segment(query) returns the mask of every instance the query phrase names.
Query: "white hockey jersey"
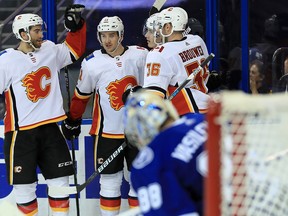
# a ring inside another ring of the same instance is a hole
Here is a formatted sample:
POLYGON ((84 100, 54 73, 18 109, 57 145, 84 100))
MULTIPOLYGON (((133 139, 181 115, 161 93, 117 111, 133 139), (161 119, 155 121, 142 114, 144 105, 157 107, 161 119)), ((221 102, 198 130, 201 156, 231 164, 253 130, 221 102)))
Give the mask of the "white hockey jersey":
MULTIPOLYGON (((147 56, 144 80, 144 87, 148 87, 160 92, 160 95, 168 97, 193 71, 195 69, 209 56, 207 48, 202 38, 197 35, 187 35, 187 37, 182 40, 178 41, 169 42, 157 47, 149 52, 147 56)), ((207 108, 206 102, 209 97, 206 93, 208 92, 206 85, 209 75, 208 67, 206 67, 195 76, 194 82, 190 82, 185 86, 188 87, 179 92, 172 100, 172 101, 180 115, 190 112, 205 112, 207 108), (193 99, 193 97, 197 92, 197 97, 193 99), (199 110, 194 110, 197 105, 199 110)))
POLYGON ((86 46, 86 22, 78 32, 68 32, 65 41, 60 44, 55 44, 50 41, 43 41, 39 50, 25 54, 21 51, 10 48, 0 52, 0 95, 4 92, 5 96, 6 113, 4 118, 5 132, 17 130, 25 130, 34 128, 41 125, 60 121, 66 118, 63 108, 63 101, 58 79, 60 69, 72 63, 72 59, 76 60, 84 54, 86 46))
POLYGON ((63 108, 63 102, 58 79, 60 69, 67 65, 72 63, 69 48, 65 43, 55 45, 52 41, 44 41, 39 51, 34 52, 30 52, 26 54, 21 51, 10 48, 5 50, 0 53, 0 92, 5 92, 6 110, 6 114, 4 120, 5 128, 5 132, 11 131, 19 129, 20 130, 30 129, 43 124, 51 122, 57 122, 66 118, 63 108))
MULTIPOLYGON (((80 118, 85 110, 83 107, 83 100, 86 100, 95 92, 93 111, 93 120, 90 132, 91 135, 98 135, 101 130, 102 132, 102 136, 109 138, 124 138, 123 115, 123 110, 124 104, 122 101, 122 94, 129 88, 136 85, 142 85, 144 76, 143 74, 144 70, 146 57, 148 50, 142 47, 134 46, 128 46, 123 54, 119 56, 112 57, 102 50, 95 51, 83 60, 80 73, 79 78, 74 95, 72 99, 70 110, 71 117, 75 119, 80 118)), ((85 108, 87 103, 84 103, 85 108)))

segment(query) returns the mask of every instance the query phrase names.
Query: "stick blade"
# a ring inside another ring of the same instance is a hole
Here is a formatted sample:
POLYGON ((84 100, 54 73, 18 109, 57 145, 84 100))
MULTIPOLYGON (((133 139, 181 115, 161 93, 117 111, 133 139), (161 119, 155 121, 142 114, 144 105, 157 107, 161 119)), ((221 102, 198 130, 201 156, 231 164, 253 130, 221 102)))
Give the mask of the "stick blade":
POLYGON ((50 186, 48 190, 48 192, 49 196, 53 197, 54 196, 64 195, 66 194, 68 195, 73 194, 77 194, 77 187, 75 186, 67 187, 51 186, 50 186))

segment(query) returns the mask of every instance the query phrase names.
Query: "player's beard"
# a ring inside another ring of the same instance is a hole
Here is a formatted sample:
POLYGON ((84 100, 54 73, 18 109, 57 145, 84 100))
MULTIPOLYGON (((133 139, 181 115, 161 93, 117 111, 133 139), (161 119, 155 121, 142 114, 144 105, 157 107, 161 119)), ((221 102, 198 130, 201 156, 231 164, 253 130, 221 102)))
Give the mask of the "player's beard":
POLYGON ((32 45, 36 48, 39 49, 41 47, 43 40, 41 39, 37 39, 39 40, 31 40, 32 45))

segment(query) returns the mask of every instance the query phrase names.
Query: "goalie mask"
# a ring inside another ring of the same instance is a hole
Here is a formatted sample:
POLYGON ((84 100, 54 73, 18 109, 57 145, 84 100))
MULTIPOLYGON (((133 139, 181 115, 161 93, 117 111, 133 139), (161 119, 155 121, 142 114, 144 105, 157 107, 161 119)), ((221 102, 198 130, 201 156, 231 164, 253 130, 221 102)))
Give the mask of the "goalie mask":
POLYGON ((46 26, 45 22, 43 22, 42 18, 36 14, 20 14, 15 17, 13 22, 12 27, 13 32, 17 39, 20 39, 21 41, 29 43, 35 50, 37 50, 31 42, 31 37, 29 32, 31 27, 39 25, 41 25, 43 31, 46 31, 46 26), (24 40, 21 36, 20 32, 21 30, 27 33, 28 37, 28 40, 24 40))
POLYGON ((128 100, 125 106, 124 119, 124 131, 127 138, 130 144, 135 146, 141 148, 145 146, 152 141, 162 128, 165 122, 170 118, 174 120, 178 119, 178 114, 171 102, 167 100, 165 100, 159 96, 152 93, 146 90, 141 90, 128 97, 128 100))
POLYGON ((124 26, 122 20, 117 16, 109 17, 105 16, 100 22, 97 28, 97 37, 100 44, 102 44, 101 38, 100 35, 101 32, 114 32, 114 31, 118 32, 119 39, 119 43, 121 43, 122 40, 124 35, 124 26))
POLYGON ((188 23, 188 16, 187 12, 183 9, 179 7, 170 7, 168 8, 163 10, 158 14, 157 19, 154 26, 154 31, 155 37, 158 31, 163 38, 163 41, 161 42, 165 42, 164 40, 165 38, 170 36, 174 31, 181 32, 185 31, 187 23, 188 23), (163 28, 165 24, 169 24, 167 23, 171 23, 172 27, 172 29, 170 33, 166 35, 163 34, 163 28))

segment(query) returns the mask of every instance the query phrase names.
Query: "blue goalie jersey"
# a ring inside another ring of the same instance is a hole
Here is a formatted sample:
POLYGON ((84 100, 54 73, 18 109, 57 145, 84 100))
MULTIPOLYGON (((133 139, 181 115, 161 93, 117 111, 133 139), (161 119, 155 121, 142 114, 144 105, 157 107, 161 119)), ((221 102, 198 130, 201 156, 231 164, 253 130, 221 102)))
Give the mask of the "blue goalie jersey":
POLYGON ((153 139, 151 143, 141 150, 133 163, 131 171, 131 178, 132 184, 137 193, 142 214, 146 216, 178 216, 182 215, 189 216, 193 216, 202 215, 203 193, 204 175, 206 174, 207 156, 203 146, 207 138, 207 125, 204 114, 187 114, 180 119, 174 122, 173 125, 161 132, 153 139))

